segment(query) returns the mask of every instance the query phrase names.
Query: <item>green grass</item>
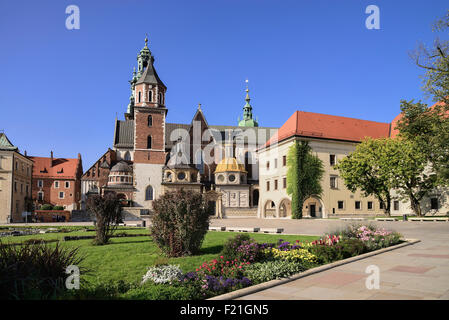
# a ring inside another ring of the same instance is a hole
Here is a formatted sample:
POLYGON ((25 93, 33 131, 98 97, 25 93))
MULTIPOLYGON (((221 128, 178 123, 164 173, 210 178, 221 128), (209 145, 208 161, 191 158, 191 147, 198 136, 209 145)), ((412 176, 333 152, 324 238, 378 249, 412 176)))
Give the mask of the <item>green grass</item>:
MULTIPOLYGON (((229 238, 239 233, 231 232, 217 232, 213 231, 206 234, 200 254, 193 256, 167 259, 163 257, 160 251, 153 242, 150 236, 122 238, 112 238, 109 245, 99 246, 92 245, 92 240, 61 241, 60 244, 65 247, 79 247, 80 252, 85 258, 82 266, 91 270, 89 274, 82 275, 82 278, 92 283, 103 283, 109 281, 113 281, 122 280, 136 283, 140 282, 147 269, 159 260, 166 259, 169 264, 179 264, 182 270, 185 272, 193 271, 205 261, 211 260, 219 255, 222 249, 224 242, 229 238)), ((68 233, 58 233, 40 234, 25 236, 5 237, 0 239, 3 243, 10 242, 16 243, 29 239, 57 239, 61 240, 65 235, 95 235, 94 232, 73 231, 68 233)), ((257 234, 253 233, 250 236, 259 242, 277 242, 279 238, 292 242, 297 240, 304 241, 311 241, 320 238, 316 236, 284 235, 257 234)), ((131 229, 127 228, 122 228, 117 232, 138 233, 149 233, 148 229, 142 228, 131 229)), ((52 243, 48 245, 56 245, 52 243)))

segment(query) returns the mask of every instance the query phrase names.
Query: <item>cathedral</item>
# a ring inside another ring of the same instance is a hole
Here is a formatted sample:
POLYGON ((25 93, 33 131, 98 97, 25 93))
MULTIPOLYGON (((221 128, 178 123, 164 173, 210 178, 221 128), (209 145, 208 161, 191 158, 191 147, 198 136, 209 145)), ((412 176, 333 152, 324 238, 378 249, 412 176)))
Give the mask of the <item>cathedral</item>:
POLYGON ((137 73, 135 69, 132 78, 129 82, 131 93, 123 120, 116 119, 113 144, 95 164, 85 172, 82 178, 82 207, 85 207, 87 197, 92 194, 117 193, 123 201, 125 213, 130 216, 139 217, 150 215, 152 211, 152 202, 165 192, 182 188, 203 193, 214 191, 218 196, 215 211, 217 216, 257 216, 259 197, 259 184, 257 148, 263 145, 277 132, 277 128, 259 127, 258 121, 254 118, 247 86, 242 118, 238 120, 235 126, 208 124, 200 105, 192 110, 193 117, 189 123, 170 123, 166 121, 169 107, 165 105, 166 86, 157 74, 154 64, 155 59, 148 46, 148 38, 137 56, 137 73))

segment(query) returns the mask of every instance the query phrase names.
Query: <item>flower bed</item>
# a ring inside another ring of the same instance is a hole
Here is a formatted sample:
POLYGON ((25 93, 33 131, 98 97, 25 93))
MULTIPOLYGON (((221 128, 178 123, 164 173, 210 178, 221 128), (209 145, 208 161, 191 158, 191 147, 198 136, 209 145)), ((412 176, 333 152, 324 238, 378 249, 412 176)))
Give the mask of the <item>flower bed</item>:
POLYGON ((324 235, 321 239, 312 242, 304 243, 297 241, 293 243, 281 239, 276 243, 258 243, 246 234, 241 234, 229 239, 225 244, 221 255, 215 259, 205 262, 193 271, 184 274, 176 265, 164 265, 150 268, 143 280, 140 288, 136 288, 126 294, 128 298, 154 297, 155 286, 164 292, 164 296, 156 295, 156 298, 179 299, 204 299, 271 280, 288 277, 314 267, 397 244, 402 242, 400 234, 371 226, 361 225, 353 225, 339 232, 324 235))

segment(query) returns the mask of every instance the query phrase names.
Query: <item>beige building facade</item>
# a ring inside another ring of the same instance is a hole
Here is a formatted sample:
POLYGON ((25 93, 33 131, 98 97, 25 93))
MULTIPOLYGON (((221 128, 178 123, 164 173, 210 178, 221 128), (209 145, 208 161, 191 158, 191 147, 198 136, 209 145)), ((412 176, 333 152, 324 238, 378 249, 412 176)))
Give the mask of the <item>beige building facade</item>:
POLYGON ((312 218, 327 218, 338 216, 359 214, 370 215, 382 214, 381 204, 373 197, 365 197, 359 192, 352 193, 346 188, 342 179, 335 168, 335 164, 355 150, 355 143, 314 139, 297 137, 293 137, 269 148, 259 151, 260 173, 260 197, 258 217, 263 218, 291 218, 291 198, 287 193, 287 157, 289 148, 294 145, 294 141, 303 140, 308 141, 313 153, 323 162, 324 173, 321 183, 323 192, 320 196, 316 196, 306 199, 303 209, 303 217, 312 218))
POLYGON ((21 213, 28 211, 28 207, 31 202, 31 189, 32 177, 33 161, 20 153, 18 148, 13 145, 8 139, 4 133, 0 133, 0 219, 0 223, 21 222, 26 220, 21 213))

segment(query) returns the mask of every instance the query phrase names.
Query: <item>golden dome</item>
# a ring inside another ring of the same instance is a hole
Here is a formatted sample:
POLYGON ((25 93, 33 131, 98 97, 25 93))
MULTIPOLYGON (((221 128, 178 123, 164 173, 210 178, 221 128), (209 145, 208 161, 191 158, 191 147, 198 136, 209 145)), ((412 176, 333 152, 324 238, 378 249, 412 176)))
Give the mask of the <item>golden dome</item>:
POLYGON ((246 171, 244 165, 238 162, 236 158, 232 157, 233 158, 225 158, 221 160, 219 164, 218 164, 214 173, 227 172, 242 172, 246 173, 246 171))

